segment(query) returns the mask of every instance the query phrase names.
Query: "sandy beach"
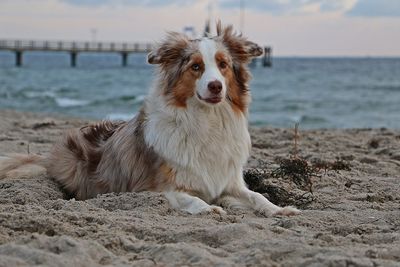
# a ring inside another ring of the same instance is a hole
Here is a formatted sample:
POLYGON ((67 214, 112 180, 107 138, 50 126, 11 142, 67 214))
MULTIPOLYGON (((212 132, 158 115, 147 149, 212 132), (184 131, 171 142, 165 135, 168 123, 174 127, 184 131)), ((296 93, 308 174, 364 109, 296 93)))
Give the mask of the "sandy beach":
MULTIPOLYGON (((105 194, 86 201, 77 201, 68 197, 51 178, 40 172, 34 177, 15 176, 0 180, 0 266, 239 266, 400 266, 400 130, 379 129, 323 130, 301 130, 297 155, 316 168, 311 176, 312 188, 302 185, 289 178, 271 174, 279 168, 281 160, 289 157, 293 151, 294 132, 290 129, 264 128, 251 128, 253 147, 245 173, 251 187, 266 195, 275 203, 281 205, 294 205, 304 210, 301 215, 293 217, 264 217, 251 211, 228 210, 228 214, 223 216, 215 214, 191 215, 172 209, 161 194, 148 192, 136 193, 105 194), (322 166, 332 166, 335 162, 343 164, 343 168, 327 168, 322 166)), ((45 154, 58 139, 65 129, 81 126, 89 121, 83 120, 9 111, 0 111, 0 157, 13 152, 45 154)))

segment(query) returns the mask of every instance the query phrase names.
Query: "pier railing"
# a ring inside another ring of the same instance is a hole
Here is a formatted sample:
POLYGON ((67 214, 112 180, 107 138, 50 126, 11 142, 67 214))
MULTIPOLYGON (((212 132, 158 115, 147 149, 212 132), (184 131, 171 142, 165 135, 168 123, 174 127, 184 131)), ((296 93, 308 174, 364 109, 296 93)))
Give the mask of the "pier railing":
POLYGON ((33 41, 29 40, 0 40, 0 50, 25 51, 44 51, 85 52, 112 52, 141 53, 145 53, 150 51, 153 46, 149 43, 128 43, 106 42, 84 42, 62 41, 41 41, 37 40, 33 41))
MULTIPOLYGON (((72 68, 76 66, 78 53, 87 52, 107 53, 114 52, 121 54, 122 60, 122 66, 127 66, 128 56, 131 53, 146 53, 150 52, 152 48, 152 44, 148 43, 132 43, 110 42, 86 42, 64 41, 51 41, 29 40, 8 40, 0 39, 0 50, 8 50, 14 52, 16 56, 16 61, 15 62, 16 66, 22 66, 23 62, 23 53, 27 51, 43 51, 62 52, 66 52, 70 54, 71 64, 72 68)), ((271 47, 265 47, 264 50, 263 66, 271 66, 271 47)))

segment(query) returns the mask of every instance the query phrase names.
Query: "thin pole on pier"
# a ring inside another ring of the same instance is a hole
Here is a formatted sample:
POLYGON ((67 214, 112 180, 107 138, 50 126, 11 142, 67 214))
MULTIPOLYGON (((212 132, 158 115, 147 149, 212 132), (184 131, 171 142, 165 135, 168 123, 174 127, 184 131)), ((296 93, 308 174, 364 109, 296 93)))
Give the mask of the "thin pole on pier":
POLYGON ((264 51, 263 64, 264 67, 271 67, 272 65, 272 58, 271 56, 272 52, 272 48, 270 47, 264 47, 264 51))
POLYGON ((71 59, 71 67, 76 67, 77 53, 78 52, 72 52, 70 53, 71 59))
POLYGON ((23 62, 22 51, 17 50, 16 52, 15 50, 16 58, 16 65, 17 67, 21 67, 23 62))

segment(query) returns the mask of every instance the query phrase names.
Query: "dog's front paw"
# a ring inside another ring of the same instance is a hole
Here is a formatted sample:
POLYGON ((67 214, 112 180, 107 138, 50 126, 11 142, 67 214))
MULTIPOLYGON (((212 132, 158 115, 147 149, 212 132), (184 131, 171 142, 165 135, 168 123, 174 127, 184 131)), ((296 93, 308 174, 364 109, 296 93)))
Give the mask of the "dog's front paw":
POLYGON ((219 206, 211 205, 205 209, 200 212, 203 213, 213 213, 221 215, 225 215, 227 214, 225 210, 221 207, 219 206))
POLYGON ((227 214, 225 210, 221 207, 219 206, 211 205, 210 208, 211 208, 211 212, 221 215, 225 215, 227 214))
POLYGON ((256 214, 264 217, 272 217, 274 214, 274 212, 268 209, 264 209, 260 210, 256 210, 256 214))
POLYGON ((270 210, 272 209, 265 209, 257 211, 257 213, 265 217, 277 216, 281 215, 282 216, 292 216, 297 215, 301 213, 301 211, 294 207, 290 206, 286 206, 286 207, 276 209, 270 210))
POLYGON ((281 208, 277 211, 273 213, 274 217, 275 215, 292 216, 301 214, 301 211, 294 207, 290 206, 286 206, 286 207, 281 208))

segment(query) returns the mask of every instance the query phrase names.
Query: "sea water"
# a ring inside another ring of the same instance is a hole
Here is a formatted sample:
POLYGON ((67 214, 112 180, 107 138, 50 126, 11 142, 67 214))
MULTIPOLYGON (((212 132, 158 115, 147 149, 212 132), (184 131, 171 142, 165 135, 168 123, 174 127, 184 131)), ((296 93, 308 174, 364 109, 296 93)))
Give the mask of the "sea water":
MULTIPOLYGON (((293 127, 295 123, 299 123, 301 128, 400 128, 400 58, 329 58, 279 57, 273 59, 273 68, 262 68, 260 59, 250 68, 253 78, 250 84, 252 99, 249 117, 250 124, 255 125, 283 127, 293 127)), ((14 53, 2 51, 0 55, 0 109, 9 109, 67 115, 96 119, 130 119, 138 110, 152 85, 155 71, 154 66, 148 65, 144 54, 131 54, 128 59, 128 67, 121 67, 121 57, 117 54, 95 54, 85 53, 79 54, 76 68, 69 67, 69 55, 65 53, 37 52, 28 52, 24 54, 23 67, 18 68, 14 66, 14 53)))

